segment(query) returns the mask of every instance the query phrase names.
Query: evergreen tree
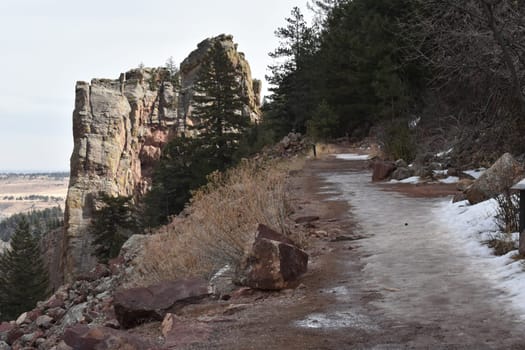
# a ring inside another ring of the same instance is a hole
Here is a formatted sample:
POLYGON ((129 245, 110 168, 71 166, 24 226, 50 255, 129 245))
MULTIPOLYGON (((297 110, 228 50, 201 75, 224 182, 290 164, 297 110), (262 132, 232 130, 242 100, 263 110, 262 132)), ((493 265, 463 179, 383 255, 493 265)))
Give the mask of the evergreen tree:
POLYGON ((103 263, 107 263, 109 259, 117 257, 123 244, 133 234, 139 232, 139 225, 131 203, 131 197, 118 196, 114 197, 101 193, 99 199, 101 203, 101 207, 96 210, 94 214, 90 232, 94 236, 93 244, 95 248, 95 254, 99 261, 103 263))
POLYGON ((210 172, 214 170, 223 170, 234 163, 234 156, 239 146, 239 141, 242 137, 242 133, 250 126, 250 118, 244 112, 246 102, 243 96, 241 83, 239 79, 239 73, 223 48, 221 42, 217 41, 213 45, 201 67, 194 88, 193 108, 192 116, 198 120, 192 130, 197 131, 195 138, 206 154, 205 156, 209 161, 211 167, 210 172))
POLYGON ((164 147, 162 156, 153 174, 152 188, 145 198, 145 207, 144 212, 147 226, 154 227, 167 223, 169 216, 177 214, 184 209, 184 207, 191 197, 191 191, 198 188, 206 183, 206 176, 210 171, 211 166, 202 152, 199 141, 182 136, 172 140, 164 147))
POLYGON ((20 313, 31 310, 39 300, 44 300, 48 293, 48 274, 42 259, 37 239, 31 236, 29 223, 24 219, 19 222, 14 234, 11 238, 11 248, 0 256, 0 317, 5 320, 15 319, 20 313))
POLYGON ((301 132, 305 131, 307 118, 315 106, 315 83, 316 73, 314 57, 317 50, 317 37, 316 28, 308 26, 299 8, 294 7, 291 12, 291 17, 286 18, 286 26, 278 28, 274 34, 280 39, 279 46, 269 54, 277 63, 269 66, 271 73, 267 79, 272 86, 269 90, 272 94, 268 105, 265 109, 265 119, 277 133, 278 138, 294 129, 301 132))

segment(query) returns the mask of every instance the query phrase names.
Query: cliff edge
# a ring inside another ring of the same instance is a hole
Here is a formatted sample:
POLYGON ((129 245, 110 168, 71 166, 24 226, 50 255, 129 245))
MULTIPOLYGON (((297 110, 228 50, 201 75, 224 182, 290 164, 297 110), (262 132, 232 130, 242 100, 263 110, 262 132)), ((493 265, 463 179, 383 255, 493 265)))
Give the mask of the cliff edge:
POLYGON ((183 62, 178 72, 173 72, 166 68, 143 68, 133 69, 120 75, 118 79, 93 79, 90 83, 77 81, 73 126, 74 147, 71 158, 71 174, 65 212, 65 231, 61 246, 60 266, 66 281, 71 281, 77 276, 87 272, 94 267, 96 260, 92 255, 91 238, 88 231, 99 192, 111 195, 132 196, 139 200, 150 188, 153 169, 160 158, 163 146, 171 139, 186 131, 187 126, 197 123, 191 116, 192 88, 207 53, 215 42, 219 41, 238 71, 247 103, 242 112, 248 118, 255 120, 260 117, 260 82, 252 79, 250 67, 243 54, 238 52, 232 36, 221 35, 202 41, 198 46, 183 62))

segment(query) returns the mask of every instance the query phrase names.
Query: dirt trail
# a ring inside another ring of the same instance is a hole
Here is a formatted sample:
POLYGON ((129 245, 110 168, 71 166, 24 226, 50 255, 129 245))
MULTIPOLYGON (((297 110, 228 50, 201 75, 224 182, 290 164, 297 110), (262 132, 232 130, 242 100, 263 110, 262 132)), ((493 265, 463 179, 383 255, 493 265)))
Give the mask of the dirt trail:
POLYGON ((305 168, 292 182, 296 211, 295 216, 319 215, 321 219, 308 229, 312 235, 309 250, 311 257, 310 269, 299 288, 272 294, 262 293, 248 296, 234 301, 246 305, 231 318, 209 324, 209 338, 200 344, 194 344, 191 349, 483 349, 525 349, 524 323, 517 318, 507 300, 481 273, 482 266, 475 266, 455 245, 454 239, 433 222, 428 220, 438 200, 433 198, 410 198, 398 193, 383 191, 380 186, 370 184, 365 162, 328 158, 308 162, 305 168))

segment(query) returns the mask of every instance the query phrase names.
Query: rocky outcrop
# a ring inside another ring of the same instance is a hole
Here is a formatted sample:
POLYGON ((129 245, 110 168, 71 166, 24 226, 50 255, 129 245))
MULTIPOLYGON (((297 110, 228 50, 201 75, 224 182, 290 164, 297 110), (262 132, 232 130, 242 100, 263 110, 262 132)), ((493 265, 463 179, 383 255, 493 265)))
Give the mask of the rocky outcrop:
POLYGON ((209 295, 208 286, 208 282, 199 278, 189 278, 175 281, 162 283, 145 288, 132 288, 117 291, 114 296, 114 308, 117 319, 122 327, 127 328, 131 328, 140 324, 154 320, 162 321, 167 312, 174 311, 182 306, 201 300, 209 295))
POLYGON ((291 240, 264 225, 259 225, 253 243, 240 264, 236 272, 235 281, 240 285, 263 290, 278 290, 291 287, 298 278, 307 271, 308 256, 306 252, 297 247, 291 240))
POLYGON ((76 275, 89 271, 96 263, 91 254, 91 238, 87 232, 99 193, 128 196, 139 198, 147 192, 151 184, 152 171, 161 154, 163 145, 172 138, 185 131, 188 124, 199 123, 191 118, 192 88, 207 52, 215 42, 219 41, 238 71, 247 102, 243 113, 252 119, 259 119, 259 105, 260 83, 252 80, 249 65, 243 54, 238 52, 231 36, 223 35, 202 41, 181 65, 180 72, 174 74, 166 68, 154 68, 134 69, 120 75, 119 80, 95 79, 90 82, 77 82, 75 108, 73 114, 74 149, 71 158, 71 175, 65 213, 65 233, 62 241, 60 265, 66 281, 72 281, 76 275))
POLYGON ((253 120, 258 120, 260 116, 260 103, 261 81, 252 79, 250 67, 243 53, 237 51, 237 45, 233 40, 233 36, 223 34, 211 39, 207 39, 198 44, 197 50, 193 51, 181 64, 180 68, 181 78, 181 87, 182 105, 186 110, 189 117, 186 121, 188 123, 198 123, 198 120, 191 119, 191 109, 192 87, 196 80, 202 62, 214 44, 218 42, 230 59, 233 65, 239 73, 240 79, 247 103, 243 112, 245 116, 249 116, 253 120))
POLYGON ((505 190, 509 188, 523 177, 524 172, 523 168, 509 153, 505 153, 486 171, 466 189, 465 194, 470 204, 475 204, 494 197, 500 194, 505 190))

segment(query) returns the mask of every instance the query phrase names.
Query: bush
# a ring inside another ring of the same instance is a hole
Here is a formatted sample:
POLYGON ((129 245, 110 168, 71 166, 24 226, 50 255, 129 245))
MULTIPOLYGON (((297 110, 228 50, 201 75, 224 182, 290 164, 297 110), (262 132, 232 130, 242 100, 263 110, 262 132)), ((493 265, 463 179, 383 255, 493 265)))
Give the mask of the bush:
POLYGON ((166 280, 192 275, 208 276, 227 264, 234 264, 242 258, 245 249, 258 223, 265 224, 286 233, 285 219, 288 213, 285 185, 289 169, 283 168, 277 163, 264 163, 252 161, 244 161, 237 167, 223 174, 216 172, 208 176, 209 183, 193 193, 191 204, 185 211, 190 215, 184 218, 176 217, 169 225, 162 227, 147 241, 139 255, 132 263, 134 267, 133 274, 127 278, 127 286, 142 286, 166 280))
POLYGON ((515 242, 512 239, 511 235, 507 233, 500 233, 495 235, 485 242, 488 246, 494 250, 494 254, 498 256, 504 255, 516 249, 517 249, 515 242))
POLYGON ((111 259, 117 257, 123 244, 131 235, 139 232, 139 225, 131 202, 132 198, 120 196, 114 197, 104 194, 100 194, 100 207, 95 211, 90 231, 94 238, 93 245, 95 248, 95 254, 99 262, 106 263, 111 259))
POLYGON ((317 141, 326 141, 335 137, 340 133, 339 131, 340 125, 339 120, 337 116, 327 103, 326 101, 322 101, 317 107, 314 111, 310 120, 307 121, 307 135, 313 139, 317 141))
POLYGON ((496 212, 496 221, 499 228, 501 232, 507 233, 518 232, 519 228, 519 198, 518 194, 512 193, 507 189, 506 191, 496 198, 498 205, 496 212))
POLYGON ((416 145, 415 138, 406 121, 401 120, 392 122, 386 125, 382 137, 381 136, 385 154, 394 160, 403 159, 408 162, 413 161, 416 155, 416 145))

